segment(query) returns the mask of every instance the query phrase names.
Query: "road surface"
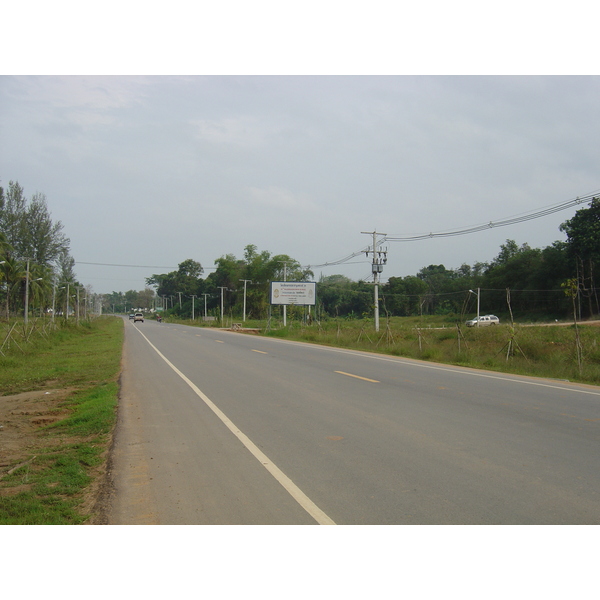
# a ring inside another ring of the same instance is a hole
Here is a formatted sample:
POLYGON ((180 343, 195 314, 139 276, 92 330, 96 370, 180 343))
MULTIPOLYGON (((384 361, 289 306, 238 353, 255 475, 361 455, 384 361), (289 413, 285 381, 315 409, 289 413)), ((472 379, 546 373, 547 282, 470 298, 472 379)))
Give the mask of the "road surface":
POLYGON ((514 376, 203 328, 148 321, 141 323, 126 322, 120 410, 112 461, 113 496, 107 522, 116 524, 600 524, 600 388, 555 381, 514 376))

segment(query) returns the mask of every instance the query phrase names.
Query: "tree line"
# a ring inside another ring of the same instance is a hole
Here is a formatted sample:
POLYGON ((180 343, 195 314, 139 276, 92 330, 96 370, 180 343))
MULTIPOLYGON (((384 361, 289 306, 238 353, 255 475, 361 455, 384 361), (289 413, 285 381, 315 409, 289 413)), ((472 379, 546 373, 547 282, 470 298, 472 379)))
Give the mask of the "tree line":
POLYGON ((47 312, 54 306, 56 311, 67 315, 73 308, 82 286, 76 279, 74 268, 75 262, 70 253, 70 240, 63 232, 62 222, 53 220, 49 211, 45 194, 37 192, 28 198, 20 184, 10 180, 7 189, 0 188, 0 313, 7 318, 12 314, 28 314, 33 306, 42 313, 47 312))
MULTIPOLYGON (((597 283, 600 260, 600 198, 593 198, 588 207, 579 210, 559 227, 567 239, 541 249, 507 239, 496 257, 488 263, 463 264, 458 269, 448 269, 442 264, 425 266, 413 276, 390 277, 387 283, 380 285, 380 307, 383 315, 402 316, 473 313, 478 297, 482 313, 506 313, 507 303, 516 316, 563 318, 575 310, 580 319, 600 314, 597 283)), ((272 281, 313 281, 314 273, 286 254, 275 255, 247 244, 241 259, 230 253, 217 259, 214 270, 205 278, 203 265, 192 259, 185 259, 174 272, 153 275, 146 280, 147 288, 141 291, 115 292, 102 296, 104 310, 119 312, 158 309, 166 310, 185 318, 207 314, 240 316, 245 302, 247 318, 266 319, 270 313, 269 286, 272 281)), ((42 312, 54 306, 56 311, 68 315, 83 287, 77 280, 74 270, 75 262, 70 253, 70 240, 63 232, 62 222, 52 220, 44 193, 35 193, 28 199, 19 183, 10 181, 6 190, 0 186, 0 315, 18 314, 34 306, 42 312)), ((342 275, 321 276, 317 288, 317 304, 314 315, 318 318, 369 317, 373 314, 373 285, 364 281, 354 281, 342 275)), ((289 307, 292 313, 300 308, 289 307)))
MULTIPOLYGON (((576 296, 577 317, 586 318, 600 314, 600 307, 596 283, 600 261, 600 199, 594 198, 588 207, 578 210, 573 218, 564 222, 560 227, 568 239, 540 249, 508 239, 500 248, 498 255, 489 262, 462 265, 456 269, 448 269, 442 264, 425 266, 415 275, 389 278, 388 282, 380 285, 380 309, 383 315, 404 316, 474 313, 479 299, 481 313, 507 314, 508 302, 515 316, 537 318, 564 318, 573 312, 573 292, 576 296)), ((146 280, 147 285, 156 289, 156 296, 143 292, 129 292, 129 301, 141 308, 160 307, 184 318, 203 314, 206 306, 207 313, 218 316, 222 306, 227 315, 241 315, 245 295, 247 318, 265 319, 269 314, 269 285, 271 281, 309 281, 315 274, 287 255, 272 255, 267 251, 259 251, 255 245, 247 245, 242 259, 230 254, 216 259, 216 269, 203 279, 204 269, 198 261, 188 259, 179 264, 177 271, 153 275, 146 280)), ((373 285, 365 281, 354 281, 340 274, 320 277, 317 288, 316 318, 353 318, 370 317, 373 313, 373 285)))

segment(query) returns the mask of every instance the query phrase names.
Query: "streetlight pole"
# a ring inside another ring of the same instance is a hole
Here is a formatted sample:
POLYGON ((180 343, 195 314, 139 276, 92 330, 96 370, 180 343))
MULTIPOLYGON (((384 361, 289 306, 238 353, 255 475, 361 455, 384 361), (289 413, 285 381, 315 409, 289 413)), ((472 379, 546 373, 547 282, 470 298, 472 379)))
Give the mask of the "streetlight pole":
MULTIPOLYGON (((477 294, 476 292, 477 298, 477 327, 479 327, 480 307, 480 288, 477 288, 477 294)), ((476 293, 471 289, 468 291, 474 294, 476 293)))
POLYGON ((240 279, 239 281, 243 281, 244 283, 244 289, 243 308, 243 322, 245 322, 246 318, 246 286, 247 282, 253 283, 251 282, 253 281, 244 279, 240 279))

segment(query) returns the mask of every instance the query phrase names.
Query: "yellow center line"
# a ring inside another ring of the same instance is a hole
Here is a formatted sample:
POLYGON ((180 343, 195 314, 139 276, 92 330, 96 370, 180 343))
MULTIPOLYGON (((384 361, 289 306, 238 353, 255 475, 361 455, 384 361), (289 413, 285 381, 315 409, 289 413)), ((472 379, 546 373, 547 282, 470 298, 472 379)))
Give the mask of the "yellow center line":
POLYGON ((355 378, 374 383, 379 383, 379 381, 377 380, 367 378, 352 374, 340 371, 334 371, 337 373, 345 375, 351 377, 355 378))
POLYGON ((224 343, 224 341, 220 340, 214 340, 218 343, 224 343))
POLYGON ((251 350, 254 352, 265 354, 267 354, 267 352, 262 351, 254 349, 251 350))

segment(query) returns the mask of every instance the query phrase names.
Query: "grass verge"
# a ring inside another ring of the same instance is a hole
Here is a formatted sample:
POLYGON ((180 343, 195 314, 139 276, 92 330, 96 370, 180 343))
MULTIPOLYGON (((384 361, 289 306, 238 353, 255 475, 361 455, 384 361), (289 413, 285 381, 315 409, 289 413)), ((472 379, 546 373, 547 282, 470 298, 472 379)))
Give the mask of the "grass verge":
POLYGON ((424 320, 417 322, 396 318, 381 323, 379 332, 374 332, 373 322, 349 321, 331 321, 305 326, 299 325, 267 331, 266 335, 301 341, 443 363, 524 375, 581 382, 596 385, 600 385, 600 326, 580 324, 577 336, 573 325, 517 325, 513 328, 508 325, 479 328, 468 328, 436 323, 431 324, 424 320), (581 347, 581 355, 577 355, 577 338, 581 347))
POLYGON ((0 404, 4 405, 3 419, 7 424, 0 433, 0 444, 5 440, 10 460, 0 468, 0 524, 77 524, 85 522, 91 518, 90 489, 102 474, 115 420, 123 336, 123 322, 120 318, 102 317, 78 326, 65 326, 0 359, 0 404), (24 433, 18 439, 10 438, 11 423, 24 433), (35 398, 24 393, 41 389, 41 395, 35 398))

